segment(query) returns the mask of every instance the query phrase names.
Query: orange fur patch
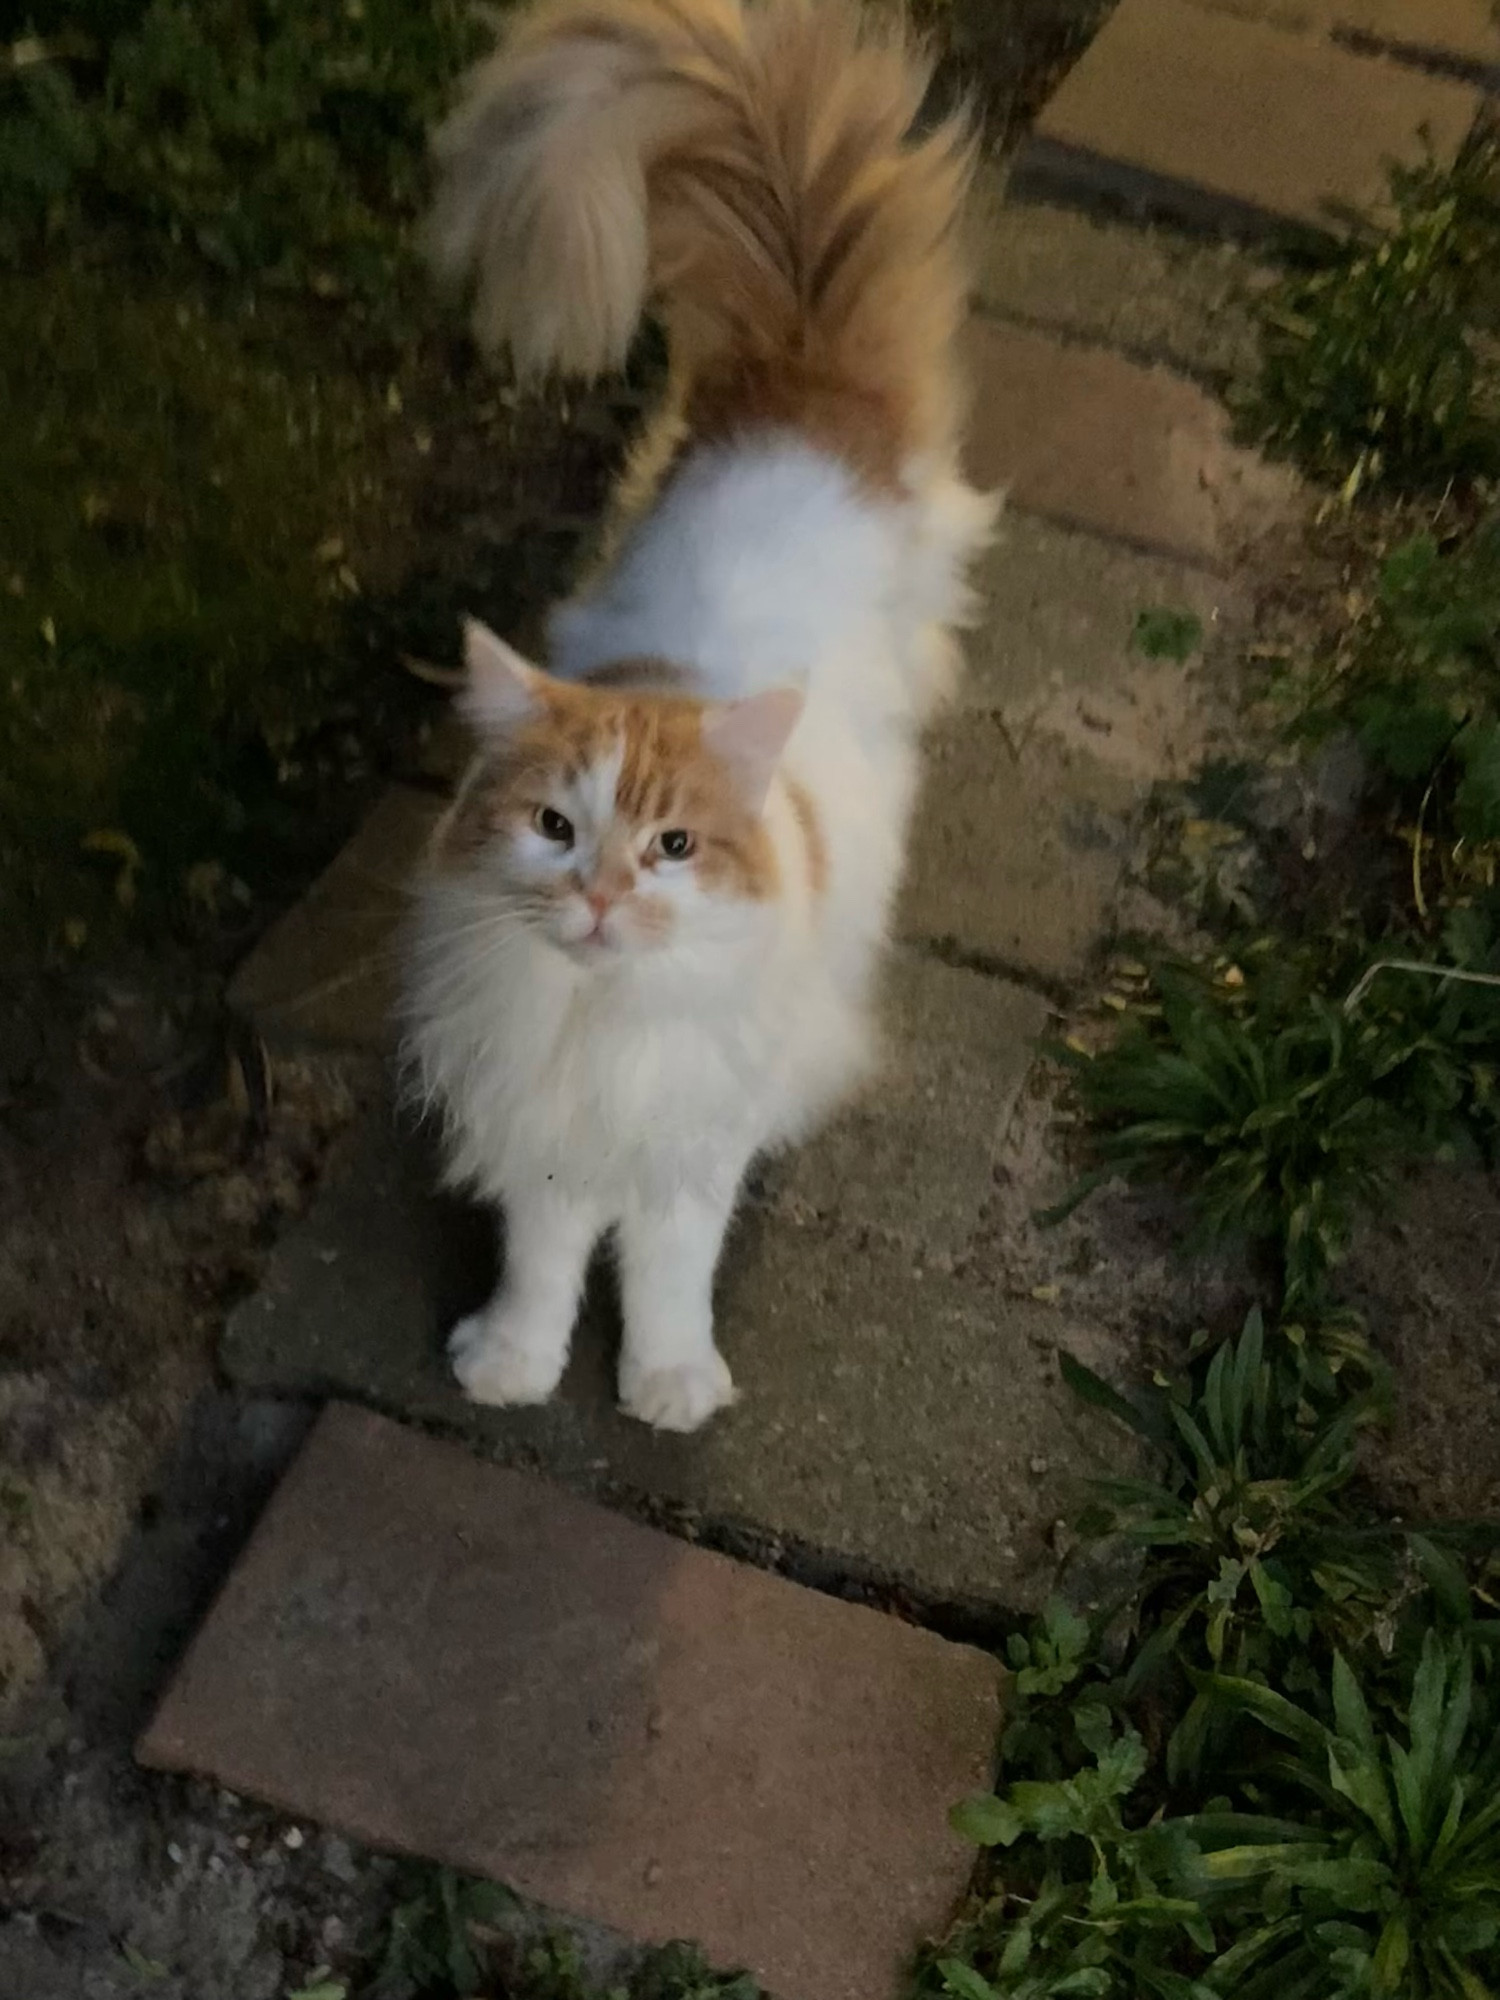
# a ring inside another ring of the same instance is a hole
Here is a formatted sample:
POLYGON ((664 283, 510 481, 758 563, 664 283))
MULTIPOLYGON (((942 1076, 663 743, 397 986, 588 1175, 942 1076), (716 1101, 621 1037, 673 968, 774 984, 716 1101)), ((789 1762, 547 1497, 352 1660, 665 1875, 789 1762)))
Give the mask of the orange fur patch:
MULTIPOLYGON (((508 738, 485 750, 438 833, 437 858, 457 866, 473 860, 501 829, 524 822, 539 807, 548 803, 556 781, 569 779, 620 755, 615 801, 617 817, 635 831, 682 827, 693 834, 698 845, 692 865, 705 889, 761 901, 777 893, 779 879, 774 850, 762 819, 745 807, 724 764, 702 742, 702 704, 688 697, 610 689, 548 680, 541 710, 508 738)), ((648 881, 654 865, 649 858, 639 864, 639 881, 648 881)))
POLYGON ((767 428, 792 429, 843 461, 876 490, 897 490, 912 457, 952 448, 959 418, 955 342, 967 312, 968 283, 956 241, 957 220, 972 168, 972 149, 963 120, 951 119, 918 142, 912 138, 929 71, 890 26, 873 21, 849 0, 783 0, 746 14, 745 49, 727 72, 716 120, 678 136, 651 164, 652 260, 683 382, 680 394, 685 430, 709 442, 767 428))
POLYGON ((522 366, 593 372, 620 361, 647 304, 660 307, 671 349, 670 413, 632 469, 622 506, 638 505, 686 445, 790 428, 845 462, 873 490, 898 491, 913 458, 956 456, 960 406, 956 341, 967 312, 968 284, 956 230, 975 155, 968 120, 954 116, 917 136, 932 66, 889 15, 842 0, 543 0, 518 12, 437 142, 443 171, 432 241, 443 269, 478 274, 476 321, 482 340, 509 344, 522 366))

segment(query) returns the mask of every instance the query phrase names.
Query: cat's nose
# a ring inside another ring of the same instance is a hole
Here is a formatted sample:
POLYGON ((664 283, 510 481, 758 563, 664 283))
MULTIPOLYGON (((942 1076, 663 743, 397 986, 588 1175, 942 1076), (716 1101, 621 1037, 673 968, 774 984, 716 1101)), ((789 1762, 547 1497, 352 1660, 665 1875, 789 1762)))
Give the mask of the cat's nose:
POLYGON ((608 911, 613 900, 611 895, 598 889, 585 891, 585 901, 596 922, 601 921, 608 911))

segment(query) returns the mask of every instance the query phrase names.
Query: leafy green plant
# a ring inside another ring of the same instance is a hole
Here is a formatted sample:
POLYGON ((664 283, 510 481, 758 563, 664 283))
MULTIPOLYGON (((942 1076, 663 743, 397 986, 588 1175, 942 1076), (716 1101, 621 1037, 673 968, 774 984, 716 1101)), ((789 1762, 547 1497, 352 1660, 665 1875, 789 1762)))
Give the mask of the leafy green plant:
POLYGON ((1350 1021, 1318 991, 1292 990, 1270 972, 1246 993, 1184 964, 1160 967, 1155 976, 1156 1012, 1131 1018, 1116 1042, 1092 1057, 1070 1052, 1079 1099, 1097 1129, 1092 1142, 1102 1164, 1080 1192, 1117 1172, 1132 1180, 1168 1179, 1186 1188, 1197 1217, 1196 1243, 1238 1234, 1270 1246, 1279 1260, 1289 1306, 1312 1296, 1344 1248, 1355 1215, 1381 1195, 1401 1145, 1402 1123, 1385 1083, 1410 1054, 1368 1021, 1350 1021))
POLYGON ((1062 1779, 1014 1782, 1003 1795, 965 1800, 951 1815, 956 1830, 980 1846, 1028 1852, 1043 1874, 1003 1890, 984 1913, 991 1947, 940 1956, 934 1967, 945 1991, 961 2000, 1043 2000, 1043 1996, 1135 1994, 1176 2000, 1188 1990, 1172 1965, 1184 1937, 1202 1951, 1212 1951, 1213 1938, 1197 1899, 1174 1893, 1173 1885, 1187 1874, 1193 1852, 1179 1831, 1156 1822, 1130 1827, 1122 1811, 1146 1769, 1149 1755, 1138 1731, 1118 1727, 1102 1702, 1076 1703, 1072 1722, 1090 1760, 1062 1779))
POLYGON ((1255 1885, 1260 1901, 1257 1923, 1246 1924, 1210 1976, 1215 1987, 1249 2000, 1398 1995, 1420 2000, 1483 2000, 1500 1976, 1500 1707, 1492 1658, 1463 1632, 1427 1630, 1411 1681, 1397 1692, 1390 1728, 1381 1729, 1349 1661, 1336 1654, 1331 1671, 1331 1723, 1258 1681, 1215 1674, 1203 1684, 1212 1700, 1291 1746, 1263 1759, 1257 1790, 1312 1808, 1310 1819, 1272 1820, 1230 1812, 1204 1815, 1188 1825, 1203 1849, 1200 1866, 1211 1891, 1255 1885))
MULTIPOLYGON (((1396 177, 1394 226, 1358 236, 1272 289, 1252 427, 1344 490, 1458 480, 1462 499, 1432 512, 1441 532, 1397 539, 1352 591, 1331 662, 1298 692, 1297 738, 1352 734, 1376 779, 1367 800, 1412 847, 1412 910, 1399 908, 1385 871, 1355 896, 1312 883, 1302 909, 1286 905, 1322 841, 1256 809, 1254 773, 1208 771, 1180 815, 1178 901, 1218 937, 1210 960, 1118 966, 1119 1036, 1100 1052, 1066 1048, 1098 1163, 1072 1200, 1112 1174, 1178 1184, 1196 1211, 1197 1241, 1245 1235, 1271 1253, 1283 1319, 1269 1327, 1258 1310, 1229 1341, 1195 1338, 1181 1366, 1125 1393, 1065 1359, 1073 1389, 1128 1428, 1139 1463, 1097 1484, 1079 1533, 1121 1583, 1088 1619, 1058 1603, 1007 1648, 1012 1671, 998 1791, 957 1807, 953 1823, 988 1856, 967 1918, 922 1969, 923 1994, 997 2000, 1086 1993, 1102 2000, 1486 2000, 1500 1974, 1500 1622, 1477 1615, 1500 1529, 1390 1522, 1362 1477, 1367 1434, 1388 1409, 1389 1384, 1356 1319, 1330 1305, 1330 1276, 1359 1215, 1381 1199, 1403 1160, 1494 1147, 1500 1132, 1500 892, 1500 517, 1480 475, 1500 462, 1489 326, 1500 225, 1500 158, 1486 137, 1446 176, 1431 168, 1396 177)), ((1168 616, 1143 613, 1133 643, 1167 657, 1179 638, 1168 616)))
POLYGON ((1309 689, 1297 720, 1298 734, 1317 737, 1337 728, 1350 728, 1378 771, 1417 809, 1425 801, 1424 823, 1436 831, 1448 817, 1455 837, 1470 842, 1500 842, 1500 516, 1488 514, 1467 534, 1445 545, 1425 532, 1400 544, 1379 565, 1368 609, 1347 628, 1328 665, 1309 689), (1432 793, 1440 793, 1437 812, 1430 810, 1432 793))
POLYGON ((1196 1341, 1184 1368, 1125 1396, 1076 1363, 1065 1371, 1078 1394, 1128 1424, 1152 1462, 1150 1475, 1102 1481, 1079 1533, 1139 1552, 1118 1600, 1087 1620, 1057 1602, 1012 1643, 1001 1787, 954 1807, 953 1826, 988 1855, 980 1893, 962 1922, 920 1968, 919 1991, 964 2000, 1036 2000, 1075 1993, 1101 2000, 1302 2000, 1406 1994, 1420 2000, 1481 2000, 1489 1992, 1500 1882, 1500 1716, 1492 1654, 1500 1625, 1476 1617, 1467 1556, 1497 1533, 1428 1535, 1382 1520, 1358 1485, 1358 1439, 1383 1408, 1385 1378, 1352 1318, 1268 1330, 1255 1312, 1232 1341, 1196 1341), (1454 1959, 1477 1984, 1453 1984, 1454 1959))
MULTIPOLYGON (((1200 1335, 1181 1375, 1128 1400, 1072 1358, 1063 1362, 1065 1377, 1082 1397, 1123 1420, 1161 1461, 1160 1477, 1096 1480, 1093 1529, 1151 1552, 1156 1559, 1145 1591, 1172 1599, 1162 1641, 1178 1648, 1189 1640, 1193 1621, 1201 1621, 1201 1644, 1210 1662, 1275 1663, 1252 1649, 1264 1638, 1309 1640, 1313 1617, 1298 1608, 1327 1589, 1345 1515, 1339 1497, 1354 1475, 1359 1435, 1383 1418, 1389 1393, 1385 1372, 1354 1323, 1338 1319, 1313 1329, 1287 1324, 1267 1339, 1260 1310, 1252 1309, 1239 1336, 1215 1345, 1200 1335)), ((1148 1676, 1155 1653, 1150 1647, 1137 1656, 1129 1681, 1133 1687, 1148 1676)))
POLYGON ((284 2000, 348 2000, 349 1989, 345 1981, 331 1976, 331 1969, 325 1965, 315 1968, 306 1980, 294 1989, 288 1989, 284 2000))
MULTIPOLYGON (((1352 1007, 1328 996, 1354 994, 1365 971, 1389 955, 1334 932, 1299 946, 1267 935, 1248 942, 1237 962, 1214 969, 1172 960, 1153 969, 1149 997, 1128 1009, 1116 1040, 1095 1055, 1064 1047, 1098 1161, 1054 1218, 1112 1175, 1179 1185, 1198 1218, 1190 1246, 1238 1236, 1270 1248, 1288 1310, 1321 1298, 1359 1215, 1382 1202, 1400 1161, 1475 1146, 1488 1151, 1500 1135, 1494 1052, 1500 1032, 1500 988, 1403 974, 1384 974, 1352 1007)), ((1500 962, 1478 912, 1449 930, 1454 953, 1500 962)))
POLYGON ((622 1979, 605 1990, 586 1969, 573 1942, 561 1931, 537 1935, 533 1925, 517 1921, 517 1901, 497 1885, 460 1876, 448 1869, 420 1866, 409 1869, 404 1891, 390 1914, 380 1960, 369 1982, 356 1986, 356 2000, 462 2000, 473 1994, 508 2000, 764 2000, 759 1985, 746 1973, 713 1971, 696 1948, 680 1941, 643 1952, 622 1979))
POLYGON ((1339 486, 1347 497, 1376 485, 1428 486, 1491 469, 1497 461, 1493 369, 1487 343, 1477 325, 1500 245, 1500 182, 1495 141, 1487 133, 1470 144, 1451 170, 1432 163, 1392 171, 1390 226, 1368 225, 1324 247, 1312 263, 1286 272, 1256 303, 1262 335, 1259 380, 1241 397, 1241 418, 1252 437, 1296 459, 1311 475, 1339 486))
POLYGON ((480 1992, 486 1978, 485 1958, 474 1931, 501 1921, 513 1907, 513 1898, 494 1884, 463 1878, 448 1868, 411 1870, 406 1891, 392 1910, 380 1963, 370 1993, 370 2000, 453 2000, 480 1992))

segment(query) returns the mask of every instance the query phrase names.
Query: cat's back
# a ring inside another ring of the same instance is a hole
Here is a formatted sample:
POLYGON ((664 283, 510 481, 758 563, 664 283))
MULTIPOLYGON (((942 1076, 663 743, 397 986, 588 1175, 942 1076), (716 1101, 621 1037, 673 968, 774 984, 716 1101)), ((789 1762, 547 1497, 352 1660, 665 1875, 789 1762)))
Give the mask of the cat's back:
POLYGON ((707 696, 726 699, 780 684, 806 685, 823 661, 884 644, 903 538, 903 509, 866 493, 842 463, 795 436, 775 435, 691 451, 657 492, 600 577, 554 614, 551 634, 554 671, 575 679, 620 659, 665 659, 687 668, 707 696))

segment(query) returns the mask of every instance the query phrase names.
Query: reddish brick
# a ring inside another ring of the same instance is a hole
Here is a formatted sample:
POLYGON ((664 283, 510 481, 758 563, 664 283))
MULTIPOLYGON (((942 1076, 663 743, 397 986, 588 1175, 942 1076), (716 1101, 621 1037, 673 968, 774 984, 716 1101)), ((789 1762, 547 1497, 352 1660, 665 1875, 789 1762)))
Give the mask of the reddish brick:
POLYGON ((499 1468, 368 1413, 337 1404, 326 1411, 206 1622, 138 1750, 148 1766, 197 1773, 368 1842, 497 1878, 552 1906, 651 1941, 693 1937, 716 1964, 746 1966, 784 2000, 871 2000, 896 1991, 902 1961, 923 1935, 943 1926, 964 1886, 971 1858, 944 1822, 949 1802, 988 1780, 998 1719, 996 1664, 986 1655, 643 1528, 525 1474, 499 1468))
POLYGON ((1470 86, 1182 0, 1124 0, 1044 110, 1017 165, 1012 188, 1089 196, 1202 222, 1250 226, 1289 221, 1329 229, 1339 210, 1377 208, 1388 192, 1387 169, 1392 161, 1415 163, 1426 156, 1425 132, 1439 161, 1451 160, 1474 121, 1483 97, 1470 86))

